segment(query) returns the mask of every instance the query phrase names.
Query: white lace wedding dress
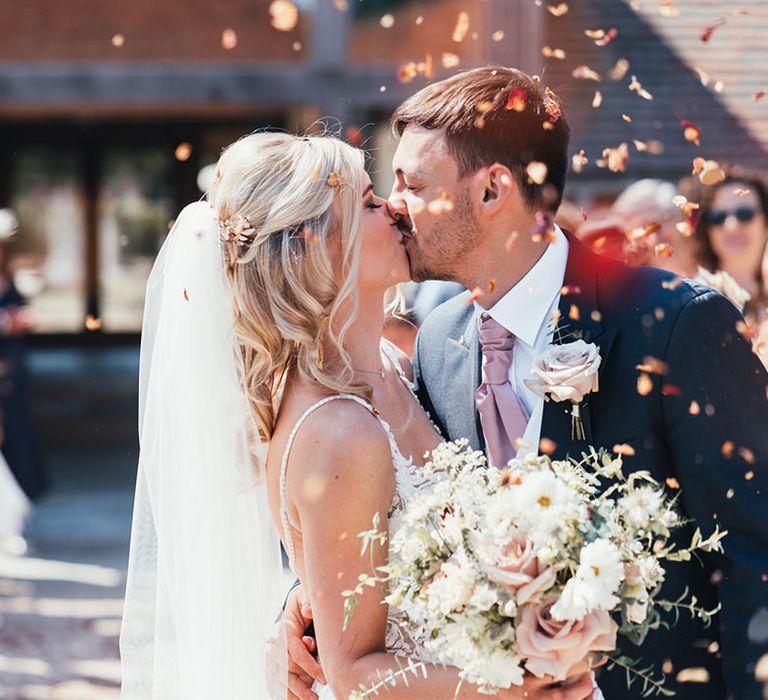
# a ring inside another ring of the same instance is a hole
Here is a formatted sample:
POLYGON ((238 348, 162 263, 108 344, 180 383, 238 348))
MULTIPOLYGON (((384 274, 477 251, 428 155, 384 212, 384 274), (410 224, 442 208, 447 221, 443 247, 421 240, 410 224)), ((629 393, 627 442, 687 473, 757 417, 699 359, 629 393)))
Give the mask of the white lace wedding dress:
MULTIPOLYGON (((410 499, 421 490, 428 487, 434 482, 425 476, 421 468, 403 455, 398 446, 389 424, 379 416, 370 403, 359 397, 347 394, 340 394, 327 397, 310 406, 298 420, 289 436, 281 465, 280 480, 280 512, 286 548, 291 568, 295 571, 295 552, 290 533, 293 526, 286 505, 286 480, 288 456, 298 431, 308 416, 323 405, 335 400, 350 400, 362 405, 378 419, 389 440, 392 455, 395 481, 395 493, 388 511, 390 527, 395 528, 410 499)), ((389 606, 386 634, 386 647, 388 651, 401 657, 427 660, 428 656, 418 638, 411 634, 401 612, 395 607, 389 606)), ((389 345, 384 341, 382 348, 389 360, 397 370, 400 377, 413 394, 413 386, 403 371, 396 356, 389 345)), ((313 689, 318 695, 320 700, 336 700, 329 687, 315 683, 313 689)))

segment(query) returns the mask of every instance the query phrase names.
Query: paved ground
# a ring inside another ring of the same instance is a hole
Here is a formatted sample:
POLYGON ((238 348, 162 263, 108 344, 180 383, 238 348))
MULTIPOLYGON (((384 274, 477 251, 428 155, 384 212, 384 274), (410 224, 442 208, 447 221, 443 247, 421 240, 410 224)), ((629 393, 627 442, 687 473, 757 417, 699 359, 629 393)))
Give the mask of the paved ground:
POLYGON ((38 351, 31 357, 33 404, 52 477, 52 489, 36 506, 27 531, 29 550, 25 557, 0 556, 0 698, 11 700, 60 699, 71 700, 99 700, 119 697, 118 642, 136 459, 136 380, 138 356, 135 350, 38 351))

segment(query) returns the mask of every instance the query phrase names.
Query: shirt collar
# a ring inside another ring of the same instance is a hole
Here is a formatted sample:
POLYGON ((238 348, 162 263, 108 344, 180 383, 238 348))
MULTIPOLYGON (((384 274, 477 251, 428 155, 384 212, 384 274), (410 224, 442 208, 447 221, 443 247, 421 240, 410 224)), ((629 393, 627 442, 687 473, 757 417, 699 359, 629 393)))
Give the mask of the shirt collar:
POLYGON ((555 238, 535 264, 522 279, 488 310, 484 309, 475 301, 478 321, 482 313, 487 313, 516 337, 533 347, 540 330, 547 318, 553 303, 559 295, 564 279, 568 255, 568 241, 559 227, 554 225, 555 238))

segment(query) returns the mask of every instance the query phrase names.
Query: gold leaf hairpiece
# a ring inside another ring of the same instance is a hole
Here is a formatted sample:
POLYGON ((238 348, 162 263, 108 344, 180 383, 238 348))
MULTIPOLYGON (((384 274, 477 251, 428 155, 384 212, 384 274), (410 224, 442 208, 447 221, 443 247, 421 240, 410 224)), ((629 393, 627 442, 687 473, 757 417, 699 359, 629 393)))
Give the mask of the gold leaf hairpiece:
POLYGON ((219 220, 218 224, 221 238, 225 242, 236 243, 239 247, 248 244, 256 231, 251 225, 247 217, 242 216, 238 216, 232 219, 219 220))
POLYGON ((327 178, 326 183, 330 188, 338 189, 342 187, 346 184, 343 176, 339 173, 335 171, 332 171, 327 178))

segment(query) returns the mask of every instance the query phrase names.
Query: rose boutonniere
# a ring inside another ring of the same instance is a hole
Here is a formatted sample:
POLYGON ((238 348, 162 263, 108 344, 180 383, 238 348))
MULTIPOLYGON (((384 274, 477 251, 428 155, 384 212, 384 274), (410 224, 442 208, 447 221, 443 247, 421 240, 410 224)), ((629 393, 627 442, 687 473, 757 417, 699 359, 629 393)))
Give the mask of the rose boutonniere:
POLYGON ((572 405, 572 439, 579 440, 586 439, 579 405, 587 394, 598 391, 598 370, 602 361, 597 345, 579 339, 573 342, 551 345, 538 357, 534 360, 531 371, 533 379, 525 380, 525 384, 535 393, 546 400, 563 401, 570 401, 572 405))

